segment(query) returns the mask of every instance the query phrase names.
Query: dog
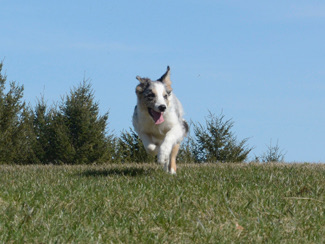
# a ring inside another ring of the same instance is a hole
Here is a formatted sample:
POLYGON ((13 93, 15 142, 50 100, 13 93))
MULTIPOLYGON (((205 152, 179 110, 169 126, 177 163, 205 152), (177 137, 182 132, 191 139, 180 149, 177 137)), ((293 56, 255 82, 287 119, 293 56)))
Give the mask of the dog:
POLYGON ((181 142, 188 133, 189 127, 187 123, 183 118, 183 108, 180 102, 172 91, 170 76, 170 67, 167 65, 167 71, 158 80, 154 81, 148 78, 143 78, 137 75, 136 79, 140 82, 136 87, 137 103, 135 107, 132 121, 135 130, 142 141, 147 153, 153 155, 157 155, 158 163, 162 164, 167 172, 172 174, 176 174, 176 159, 181 142))

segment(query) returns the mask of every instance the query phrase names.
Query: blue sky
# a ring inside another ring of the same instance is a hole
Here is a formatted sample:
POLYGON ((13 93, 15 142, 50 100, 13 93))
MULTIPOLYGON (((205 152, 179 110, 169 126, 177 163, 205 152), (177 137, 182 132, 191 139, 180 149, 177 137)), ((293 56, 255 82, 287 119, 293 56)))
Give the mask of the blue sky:
POLYGON ((209 111, 218 114, 222 111, 226 118, 232 118, 235 123, 234 131, 239 139, 249 138, 248 145, 255 147, 250 156, 261 155, 272 140, 273 144, 277 143, 286 152, 285 160, 291 162, 325 162, 325 2, 319 0, 299 1, 223 1, 201 0, 173 1, 128 1, 122 0, 94 1, 18 1, 0 0, 0 59, 4 59, 4 68, 10 81, 14 80, 25 86, 24 100, 33 104, 42 93, 50 104, 61 99, 73 86, 77 85, 85 78, 90 78, 102 112, 110 111, 109 128, 117 133, 132 126, 131 119, 136 99, 135 95, 136 75, 147 76, 153 79, 158 78, 165 72, 166 66, 170 65, 174 91, 184 105, 187 120, 203 122, 209 111))

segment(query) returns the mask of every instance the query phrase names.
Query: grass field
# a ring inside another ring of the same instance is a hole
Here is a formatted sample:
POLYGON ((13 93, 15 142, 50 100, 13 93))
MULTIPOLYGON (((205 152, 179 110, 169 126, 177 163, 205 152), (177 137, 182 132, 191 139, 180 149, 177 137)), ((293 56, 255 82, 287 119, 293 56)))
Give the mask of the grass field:
POLYGON ((325 243, 325 164, 230 164, 180 165, 177 177, 165 174, 159 166, 144 164, 116 164, 96 166, 0 166, 0 243, 175 243, 325 243))

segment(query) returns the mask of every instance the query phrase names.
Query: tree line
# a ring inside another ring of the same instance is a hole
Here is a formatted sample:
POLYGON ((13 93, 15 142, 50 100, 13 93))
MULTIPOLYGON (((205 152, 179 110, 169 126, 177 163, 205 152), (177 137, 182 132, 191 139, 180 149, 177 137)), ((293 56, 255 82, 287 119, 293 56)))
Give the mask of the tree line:
MULTIPOLYGON (((50 106, 46 103, 44 97, 39 98, 34 108, 26 104, 23 99, 24 87, 16 82, 7 82, 7 77, 2 72, 3 64, 1 61, 0 66, 0 164, 97 164, 113 162, 133 162, 137 163, 148 162, 154 162, 155 158, 147 154, 140 139, 132 128, 122 131, 118 136, 111 133, 108 129, 109 112, 102 115, 99 110, 99 104, 95 100, 94 92, 89 81, 83 81, 77 86, 72 88, 68 94, 64 96, 61 102, 50 106)), ((224 114, 216 115, 210 112, 205 119, 205 124, 191 122, 191 134, 183 141, 178 158, 178 162, 238 162, 245 161, 253 148, 247 145, 247 139, 238 140, 232 131, 233 125, 233 120, 226 120, 224 114)))

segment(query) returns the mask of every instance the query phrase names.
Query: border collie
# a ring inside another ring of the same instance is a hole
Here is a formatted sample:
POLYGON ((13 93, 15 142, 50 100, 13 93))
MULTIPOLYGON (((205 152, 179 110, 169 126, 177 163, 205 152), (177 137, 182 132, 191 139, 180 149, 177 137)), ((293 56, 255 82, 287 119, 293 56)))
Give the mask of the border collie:
POLYGON ((183 118, 183 109, 181 104, 172 91, 170 76, 170 68, 168 65, 166 73, 162 77, 155 81, 148 78, 143 78, 137 75, 136 79, 140 82, 136 87, 137 103, 135 107, 133 117, 133 125, 135 129, 142 141, 146 150, 149 154, 158 156, 158 163, 162 164, 167 172, 172 174, 176 174, 176 159, 179 149, 180 143, 186 135, 189 128, 187 123, 183 118))

